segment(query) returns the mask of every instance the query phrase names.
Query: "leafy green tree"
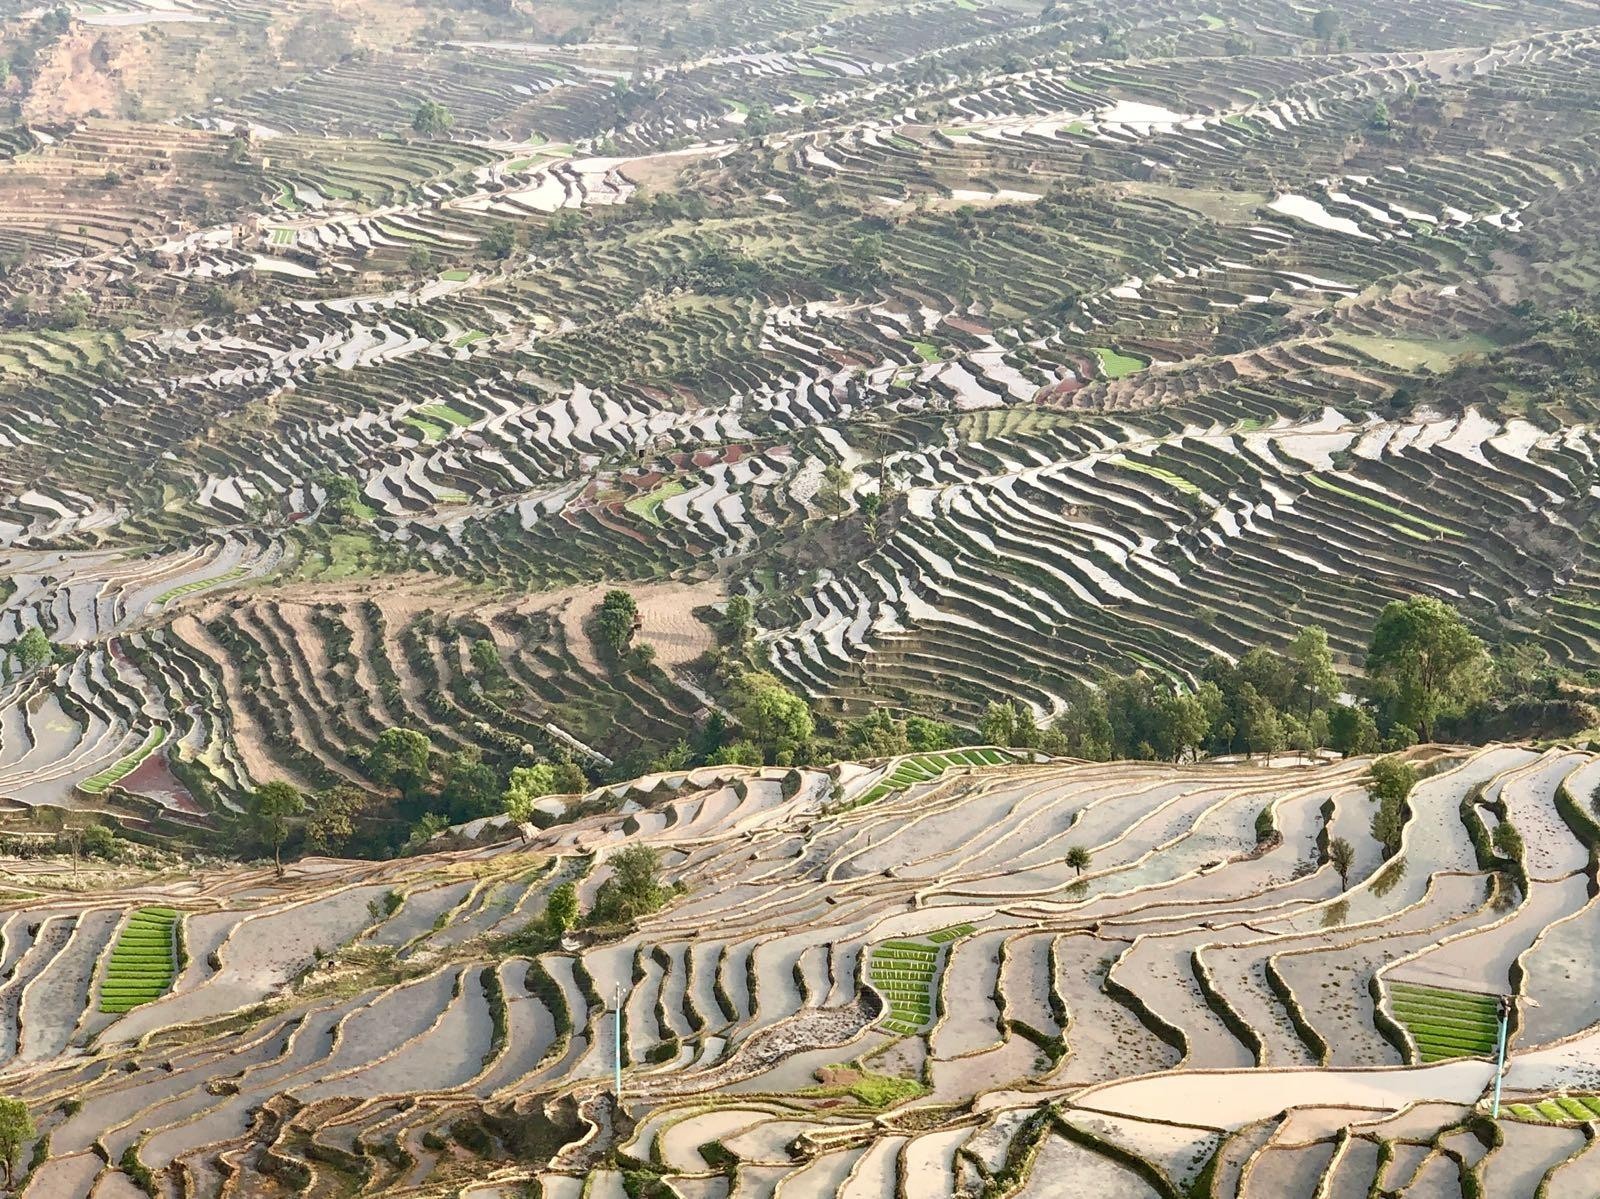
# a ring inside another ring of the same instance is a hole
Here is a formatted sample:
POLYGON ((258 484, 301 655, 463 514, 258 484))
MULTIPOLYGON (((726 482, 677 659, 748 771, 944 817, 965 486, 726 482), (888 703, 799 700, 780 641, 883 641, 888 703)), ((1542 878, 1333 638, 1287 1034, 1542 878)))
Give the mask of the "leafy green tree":
POLYGON ((1330 48, 1341 27, 1342 19, 1339 11, 1329 8, 1319 9, 1313 16, 1312 21, 1313 32, 1325 51, 1330 48))
POLYGON ((369 752, 367 760, 367 774, 378 783, 395 787, 408 797, 420 790, 431 778, 431 744, 423 733, 403 728, 389 728, 380 735, 369 752))
POLYGON ((55 648, 47 636, 38 627, 32 627, 18 640, 16 650, 22 673, 32 675, 55 661, 55 648))
POLYGON ((1350 873, 1356 861, 1356 855, 1353 845, 1346 839, 1341 837, 1333 840, 1329 847, 1329 860, 1339 875, 1342 889, 1348 889, 1350 873))
POLYGON ((497 647, 491 638, 480 638, 472 642, 469 651, 470 660, 474 669, 485 682, 502 680, 506 674, 497 647))
POLYGON ((476 746, 468 746, 450 755, 446 761, 440 797, 453 821, 465 821, 495 814, 501 810, 502 784, 496 771, 482 761, 481 751, 476 746))
POLYGON ((1436 721, 1442 716, 1457 714, 1485 694, 1490 673, 1490 660, 1482 641, 1471 632, 1455 609, 1433 597, 1415 596, 1388 604, 1375 624, 1365 666, 1392 721, 1414 728, 1424 741, 1431 740, 1436 721))
POLYGON ((727 765, 758 766, 763 765, 765 759, 761 748, 749 740, 740 740, 718 747, 707 756, 706 764, 714 766, 727 765))
POLYGON ((308 814, 305 826, 306 847, 316 853, 338 853, 348 845, 355 832, 355 819, 367 804, 368 794, 350 783, 340 783, 314 794, 308 807, 308 814))
POLYGON ((281 876, 284 871, 281 852, 290 832, 292 822, 305 812, 305 796, 291 784, 283 781, 273 781, 256 788, 249 799, 248 812, 260 835, 272 846, 276 873, 281 876))
POLYGON ((915 752, 931 752, 951 748, 959 742, 956 728, 949 723, 941 722, 919 715, 912 715, 907 718, 904 725, 906 738, 909 748, 915 752))
POLYGON ((1380 743, 1380 733, 1371 715, 1364 707, 1337 704, 1330 709, 1328 717, 1328 742, 1331 747, 1345 756, 1376 752, 1380 743))
POLYGON ((407 253, 407 266, 414 274, 421 275, 427 273, 433 266, 433 257, 431 251, 424 245, 415 245, 407 253))
POLYGON ((623 655, 633 637, 638 624, 638 612, 637 603, 629 593, 618 588, 606 592, 595 619, 603 643, 618 659, 623 655))
POLYGON ((749 738, 761 747, 770 760, 789 754, 797 747, 811 739, 814 731, 813 717, 805 700, 787 689, 774 675, 759 671, 746 671, 737 677, 729 687, 730 709, 749 738))
POLYGON ((1205 740, 1212 724, 1212 717, 1204 697, 1192 692, 1174 692, 1163 696, 1157 702, 1150 744, 1157 755, 1175 762, 1197 750, 1205 740))
POLYGON ((8 1190, 14 1185, 16 1172, 20 1164, 23 1147, 37 1135, 37 1129, 26 1104, 23 1100, 12 1097, 0 1097, 0 1158, 5 1164, 6 1184, 8 1190))
POLYGON ((577 924, 579 913, 578 893, 575 885, 569 882, 561 884, 553 890, 546 905, 545 916, 546 929, 552 938, 559 940, 577 924))
POLYGON ((866 716, 848 723, 844 729, 841 747, 845 756, 856 759, 888 757, 908 752, 910 748, 904 724, 896 719, 885 709, 877 709, 866 716))
POLYGON ((1091 761, 1108 761, 1114 756, 1116 747, 1114 733, 1108 717, 1106 698, 1102 691, 1074 679, 1065 688, 1066 705, 1051 727, 1064 738, 1063 752, 1067 755, 1091 761))
POLYGON ((449 820, 443 814, 431 812, 423 815, 413 828, 404 846, 404 853, 414 853, 423 850, 435 836, 449 827, 449 820))
POLYGON ((1090 866, 1092 859, 1092 854, 1090 850, 1081 846, 1072 846, 1067 850, 1064 861, 1066 865, 1074 869, 1077 876, 1081 876, 1084 870, 1090 866))
POLYGON ((83 848, 87 855, 114 862, 120 855, 120 843, 112 829, 100 824, 90 824, 83 829, 83 848))
POLYGON ((742 644, 749 639, 754 621, 754 605, 748 597, 741 595, 736 595, 729 598, 725 606, 724 621, 730 637, 737 644, 742 644))
POLYGON ((1283 707, 1300 713, 1309 726, 1315 713, 1327 709, 1339 692, 1340 684, 1325 629, 1313 625, 1303 628, 1284 653, 1290 672, 1290 692, 1283 707))
POLYGON ((412 127, 415 132, 427 137, 435 137, 443 135, 453 126, 453 117, 447 107, 430 99, 425 99, 418 106, 413 116, 412 127))
POLYGON ((1389 756, 1375 760, 1370 769, 1372 783, 1370 790, 1374 798, 1402 801, 1408 796, 1418 780, 1417 772, 1412 765, 1399 757, 1389 756))
POLYGON ((1504 820, 1497 825, 1492 835, 1492 843, 1496 851, 1503 857, 1514 862, 1520 860, 1524 854, 1524 842, 1519 832, 1509 820, 1504 820))
POLYGON ((1241 686, 1238 697, 1236 736, 1248 755, 1259 754, 1271 755, 1282 750, 1285 744, 1285 736, 1276 709, 1253 685, 1246 683, 1241 686))
POLYGON ((486 255, 498 259, 506 259, 515 251, 517 244, 517 232, 515 226, 507 222, 498 222, 489 228, 479 239, 479 247, 486 255))
POLYGON ((1386 858, 1391 858, 1401 850, 1405 817, 1402 801, 1391 797, 1380 799, 1371 822, 1372 837, 1382 845, 1386 858))
POLYGON ((557 792, 556 768, 551 763, 540 763, 533 766, 521 766, 513 768, 502 799, 505 812, 517 824, 526 824, 531 822, 535 809, 535 800, 557 792))
POLYGON ((612 873, 598 888, 591 917, 595 923, 608 925, 631 922, 660 908, 671 894, 659 879, 660 862, 656 849, 645 845, 635 845, 625 848, 606 860, 612 873))

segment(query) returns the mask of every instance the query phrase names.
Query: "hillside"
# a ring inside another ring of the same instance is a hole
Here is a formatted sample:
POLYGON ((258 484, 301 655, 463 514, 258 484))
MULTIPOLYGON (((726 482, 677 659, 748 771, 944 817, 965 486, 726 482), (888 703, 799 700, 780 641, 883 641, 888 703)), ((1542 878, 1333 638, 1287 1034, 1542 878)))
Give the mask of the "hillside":
POLYGON ((286 873, 231 867, 72 895, 41 875, 5 921, 5 1079, 36 1111, 49 1148, 23 1193, 37 1198, 127 1193, 125 1174, 158 1195, 522 1195, 620 1194, 901 1196, 1082 1194, 1301 1197, 1389 1192, 1502 1196, 1586 1194, 1600 1071, 1594 1050, 1595 792, 1600 757, 1494 745, 1477 751, 1421 751, 1401 852, 1388 861, 1369 833, 1368 763, 1166 766, 1027 761, 994 749, 817 772, 727 767, 641 779, 608 792, 617 809, 544 831, 382 864, 305 859, 286 873), (174 912, 178 963, 171 987, 119 1016, 108 1012, 108 967, 133 915, 174 912), (658 854, 664 905, 631 926, 593 927, 593 909, 640 846, 658 854), (1517 996, 1502 1121, 1485 1120, 1494 1002, 1500 991, 1517 996), (545 937, 551 895, 575 883, 580 923, 563 945, 545 937), (612 1102, 616 996, 623 995, 623 1106, 612 1102), (1514 858, 1497 859, 1484 828, 1515 824, 1523 838, 1514 858), (1347 887, 1326 857, 1330 838, 1353 845, 1347 887), (1065 862, 1072 847, 1090 851, 1081 872, 1065 862))
POLYGON ((41 672, 0 654, 0 794, 23 816, 42 805, 105 810, 135 834, 214 837, 264 783, 380 792, 361 765, 384 729, 423 731, 437 755, 475 753, 502 778, 527 761, 574 761, 594 784, 724 749, 706 731, 729 706, 714 650, 732 648, 836 722, 881 709, 975 728, 992 702, 1016 702, 1046 725, 1106 670, 1192 687, 1207 665, 1321 626, 1343 677, 1355 678, 1384 604, 1417 593, 1447 600, 1491 646, 1545 672, 1529 721, 1476 726, 1490 735, 1576 734, 1593 708, 1540 715, 1600 687, 1593 311, 1597 29, 1589 3, 1335 5, 1289 16, 1244 0, 1203 15, 1184 5, 982 3, 606 6, 150 3, 119 0, 8 16, 14 125, 0 151, 0 649, 39 629, 57 651, 41 672), (601 597, 621 586, 641 614, 629 654, 607 656, 592 630, 601 597), (720 621, 730 599, 749 600, 748 644, 729 647, 720 621))

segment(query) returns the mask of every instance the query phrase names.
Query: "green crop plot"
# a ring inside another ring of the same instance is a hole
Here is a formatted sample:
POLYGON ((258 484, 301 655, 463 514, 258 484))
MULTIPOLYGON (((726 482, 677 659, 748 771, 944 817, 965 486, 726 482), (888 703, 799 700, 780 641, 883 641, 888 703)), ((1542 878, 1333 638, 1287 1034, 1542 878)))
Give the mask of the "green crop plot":
POLYGON ((938 931, 923 938, 886 941, 870 950, 868 977, 874 988, 884 995, 888 1006, 881 1021, 890 1032, 908 1036, 919 1034, 933 1021, 937 978, 944 946, 972 932, 974 926, 967 924, 938 931))
POLYGON ((662 526, 659 510, 666 500, 682 493, 688 489, 681 480, 673 479, 663 483, 648 494, 637 496, 625 502, 623 506, 625 510, 656 526, 662 526))
POLYGON ((857 806, 870 803, 915 784, 932 781, 950 768, 960 766, 989 766, 1007 764, 1016 760, 1010 756, 989 749, 975 750, 949 751, 907 757, 897 764, 892 772, 884 777, 857 800, 857 806))
POLYGON ((1145 360, 1125 354, 1110 348, 1090 348, 1092 352, 1098 360, 1102 371, 1106 377, 1113 380, 1123 378, 1145 369, 1149 365, 1145 360))
POLYGON ((106 964, 101 986, 100 1010, 105 1013, 120 1014, 159 997, 171 986, 175 972, 175 929, 177 914, 173 908, 152 906, 139 909, 128 920, 112 949, 106 964))
POLYGON ((205 589, 221 585, 247 575, 250 569, 246 567, 237 567, 221 575, 210 578, 198 580, 172 588, 157 597, 154 603, 161 605, 205 589))
POLYGON ((124 757, 110 767, 79 783, 79 789, 90 796, 100 794, 135 770, 165 741, 167 733, 165 728, 159 727, 151 730, 143 744, 137 749, 124 757))
POLYGON ((1493 996, 1407 983, 1395 983, 1390 986, 1394 1014, 1407 1028, 1416 1042, 1421 1060, 1426 1063, 1456 1057, 1489 1055, 1495 1051, 1498 1025, 1498 1003, 1493 996))

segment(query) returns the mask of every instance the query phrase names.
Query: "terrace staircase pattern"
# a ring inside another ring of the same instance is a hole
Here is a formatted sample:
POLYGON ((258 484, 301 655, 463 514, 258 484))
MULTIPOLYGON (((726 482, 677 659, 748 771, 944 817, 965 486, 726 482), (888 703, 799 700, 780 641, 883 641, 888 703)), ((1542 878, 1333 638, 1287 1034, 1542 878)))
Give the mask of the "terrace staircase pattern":
POLYGON ((896 1195, 896 1177, 917 1177, 917 1194, 966 1194, 1004 1173, 1025 1193, 1046 1193, 1059 1166, 1117 1188, 1217 1195, 1311 1196, 1472 1182, 1477 1194, 1514 1196, 1540 1181, 1578 1195, 1599 1086, 1593 1049, 1597 1014, 1569 1000, 1570 977, 1588 978, 1597 940, 1557 938, 1566 922, 1593 920, 1593 829, 1554 796, 1600 771, 1593 755, 1492 746, 1471 753, 1416 751, 1425 770, 1395 859, 1357 831, 1370 811, 1361 759, 1317 765, 965 763, 883 795, 901 760, 824 772, 721 767, 647 777, 610 789, 633 812, 591 816, 535 835, 382 864, 305 859, 277 881, 270 871, 229 868, 205 880, 82 899, 40 896, 3 923, 11 1052, 4 1079, 41 1113, 51 1149, 24 1194, 86 1197, 136 1160, 165 1194, 442 1193, 473 1179, 573 1194, 588 1170, 600 1186, 622 1185, 601 1161, 610 1151, 690 1193, 752 1179, 807 1194, 896 1195), (654 844, 685 894, 620 938, 520 958, 504 949, 564 878, 589 894, 615 849, 654 844), (128 929, 170 912, 189 949, 169 991, 115 1016, 108 1002, 128 929), (1475 1132, 1492 1071, 1486 1046, 1437 1029, 1443 1017, 1499 992, 1515 996, 1502 1141, 1475 1132), (1486 802, 1525 832, 1522 862, 1481 866, 1462 807, 1486 802), (623 987, 624 1098, 620 1121, 609 1105, 614 987, 623 987), (1359 838, 1357 870, 1345 889, 1321 849, 1328 827, 1359 838), (810 1071, 853 1062, 865 1082, 817 1085, 810 1071), (29 1003, 33 991, 70 973, 69 1002, 29 1003), (1082 877, 1064 862, 1067 844, 1093 849, 1082 877), (1257 846, 1256 817, 1267 807, 1279 837, 1257 846), (19 1041, 78 1050, 17 1057, 19 1041), (129 1071, 155 1057, 167 1070, 129 1071), (132 922, 105 919, 121 903, 132 922))

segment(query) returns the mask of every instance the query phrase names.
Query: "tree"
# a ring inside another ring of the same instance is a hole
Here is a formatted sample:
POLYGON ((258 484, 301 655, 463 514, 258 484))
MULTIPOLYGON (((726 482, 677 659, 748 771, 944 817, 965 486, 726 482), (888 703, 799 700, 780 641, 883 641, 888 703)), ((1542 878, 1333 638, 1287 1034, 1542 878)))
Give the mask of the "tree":
POLYGON ((292 821, 302 815, 305 810, 305 799, 301 792, 291 784, 283 781, 273 781, 260 786, 251 794, 248 811, 262 838, 272 845, 276 872, 281 876, 284 871, 280 853, 290 831, 292 821))
POLYGON ((730 637, 735 643, 742 645, 749 638, 754 618, 754 606, 748 596, 736 595, 729 598, 725 606, 724 621, 730 637))
POLYGON ((0 1101, 0 1157, 4 1160, 7 1190, 11 1188, 15 1180, 15 1171, 20 1164, 22 1147, 37 1135, 37 1129, 25 1102, 17 1098, 3 1097, 0 1101))
POLYGON ((1329 847, 1329 859, 1341 878, 1341 889, 1349 889, 1349 875, 1355 864, 1356 854, 1353 845, 1346 839, 1341 837, 1333 840, 1329 847))
POLYGON ((505 812, 512 821, 520 825, 530 823, 535 809, 535 800, 556 792, 557 787, 555 767, 549 763, 540 763, 533 766, 513 768, 502 799, 505 812))
POLYGON ((84 850, 88 855, 110 861, 116 860, 120 854, 120 844, 113 830, 101 824, 91 824, 84 827, 82 841, 84 850))
POLYGON ((515 251, 517 243, 517 232, 515 226, 507 222, 497 222, 479 238, 480 249, 487 255, 497 259, 506 259, 515 251))
POLYGON ((1519 832, 1509 820, 1504 820, 1497 825, 1492 835, 1492 843, 1496 851, 1503 857, 1514 862, 1520 860, 1524 853, 1524 844, 1519 832))
POLYGON ((51 664, 55 657, 55 648, 47 636, 38 627, 32 627, 17 642, 17 653, 21 669, 24 674, 33 674, 51 664))
POLYGON ((1328 717, 1328 742, 1331 747, 1346 757, 1374 752, 1380 744, 1379 731, 1370 713, 1363 707, 1339 704, 1331 708, 1328 717))
POLYGON ((904 725, 906 738, 909 748, 916 752, 927 752, 947 749, 957 744, 957 730, 951 724, 937 721, 917 714, 907 717, 904 725))
POLYGON ((433 262, 432 252, 425 246, 417 245, 408 250, 407 263, 409 269, 415 274, 420 275, 425 273, 431 269, 433 262))
POLYGON ((474 669, 485 682, 503 679, 505 672, 497 649, 492 639, 482 638, 473 641, 470 647, 469 656, 474 669))
POLYGON ((1236 735, 1248 755, 1259 753, 1270 755, 1284 748, 1285 738, 1276 709, 1252 684, 1246 683, 1241 686, 1238 698, 1237 725, 1236 735))
POLYGON ((559 940, 576 925, 579 914, 579 904, 577 890, 574 884, 568 882, 560 885, 553 890, 547 902, 545 914, 546 928, 552 938, 559 940))
POLYGON ((1381 799, 1371 822, 1372 837, 1382 845, 1386 858, 1392 857, 1401 850, 1404 825, 1404 811, 1401 800, 1387 798, 1381 799))
POLYGON ((1418 780, 1416 769, 1400 757, 1388 756, 1374 761, 1370 769, 1372 784, 1370 789, 1373 796, 1381 800, 1403 801, 1407 797, 1418 780))
POLYGON ((453 126, 453 116, 444 105, 426 98, 418 106, 413 116, 412 127, 415 132, 427 137, 437 137, 447 132, 453 126))
POLYGON ((1314 714, 1327 708, 1339 692, 1339 680, 1325 630, 1318 625, 1304 627, 1287 648, 1284 656, 1289 666, 1291 693, 1289 702, 1309 725, 1314 714))
POLYGON ((718 747, 707 756, 706 764, 711 766, 728 765, 759 766, 764 764, 764 755, 760 747, 748 740, 740 740, 718 747))
POLYGON ((1065 688, 1066 706, 1053 723, 1053 729, 1064 737, 1064 754, 1092 761, 1109 761, 1115 752, 1113 731, 1107 713, 1106 699, 1103 692, 1073 679, 1065 688))
POLYGON ((1415 596, 1388 604, 1375 624, 1365 667, 1394 722, 1414 728, 1424 741, 1431 740, 1435 724, 1439 716, 1457 714, 1485 693, 1491 664, 1482 641, 1469 630, 1457 611, 1433 597, 1415 596))
POLYGON ((730 708, 749 738, 760 746, 771 760, 789 753, 812 737, 814 730, 813 718, 805 700, 790 691, 772 674, 759 671, 746 671, 737 677, 729 688, 730 708))
POLYGON ((468 746, 450 755, 446 761, 440 797, 452 819, 462 821, 493 815, 501 810, 502 784, 496 771, 482 761, 481 751, 475 746, 468 746))
POLYGON ((1325 8, 1315 12, 1312 21, 1313 33, 1321 43, 1325 52, 1329 49, 1341 26, 1341 16, 1337 10, 1325 8))
POLYGON ((1065 856, 1065 864, 1074 869, 1077 876, 1081 876, 1084 870, 1091 864, 1092 856, 1091 851, 1081 846, 1073 846, 1068 849, 1065 856))
POLYGON ((603 599, 595 619, 602 641, 616 657, 620 658, 631 640, 638 625, 638 607, 632 596, 624 590, 614 589, 607 592, 603 599))
POLYGON ((431 778, 430 764, 431 744, 425 735, 417 731, 401 728, 390 728, 381 734, 369 752, 367 762, 367 774, 381 784, 394 786, 409 798, 431 778))
POLYGON ((366 805, 368 794, 350 783, 340 783, 313 794, 305 827, 306 847, 316 853, 336 853, 345 848, 354 834, 354 819, 366 805))
POLYGON ((660 861, 656 850, 646 845, 628 846, 607 860, 612 873, 598 888, 591 917, 598 924, 628 923, 658 909, 666 900, 670 893, 659 880, 660 861))
POLYGON ((879 708, 861 719, 848 723, 845 727, 842 742, 843 755, 855 759, 890 757, 908 752, 910 748, 904 724, 894 719, 887 709, 879 708))

